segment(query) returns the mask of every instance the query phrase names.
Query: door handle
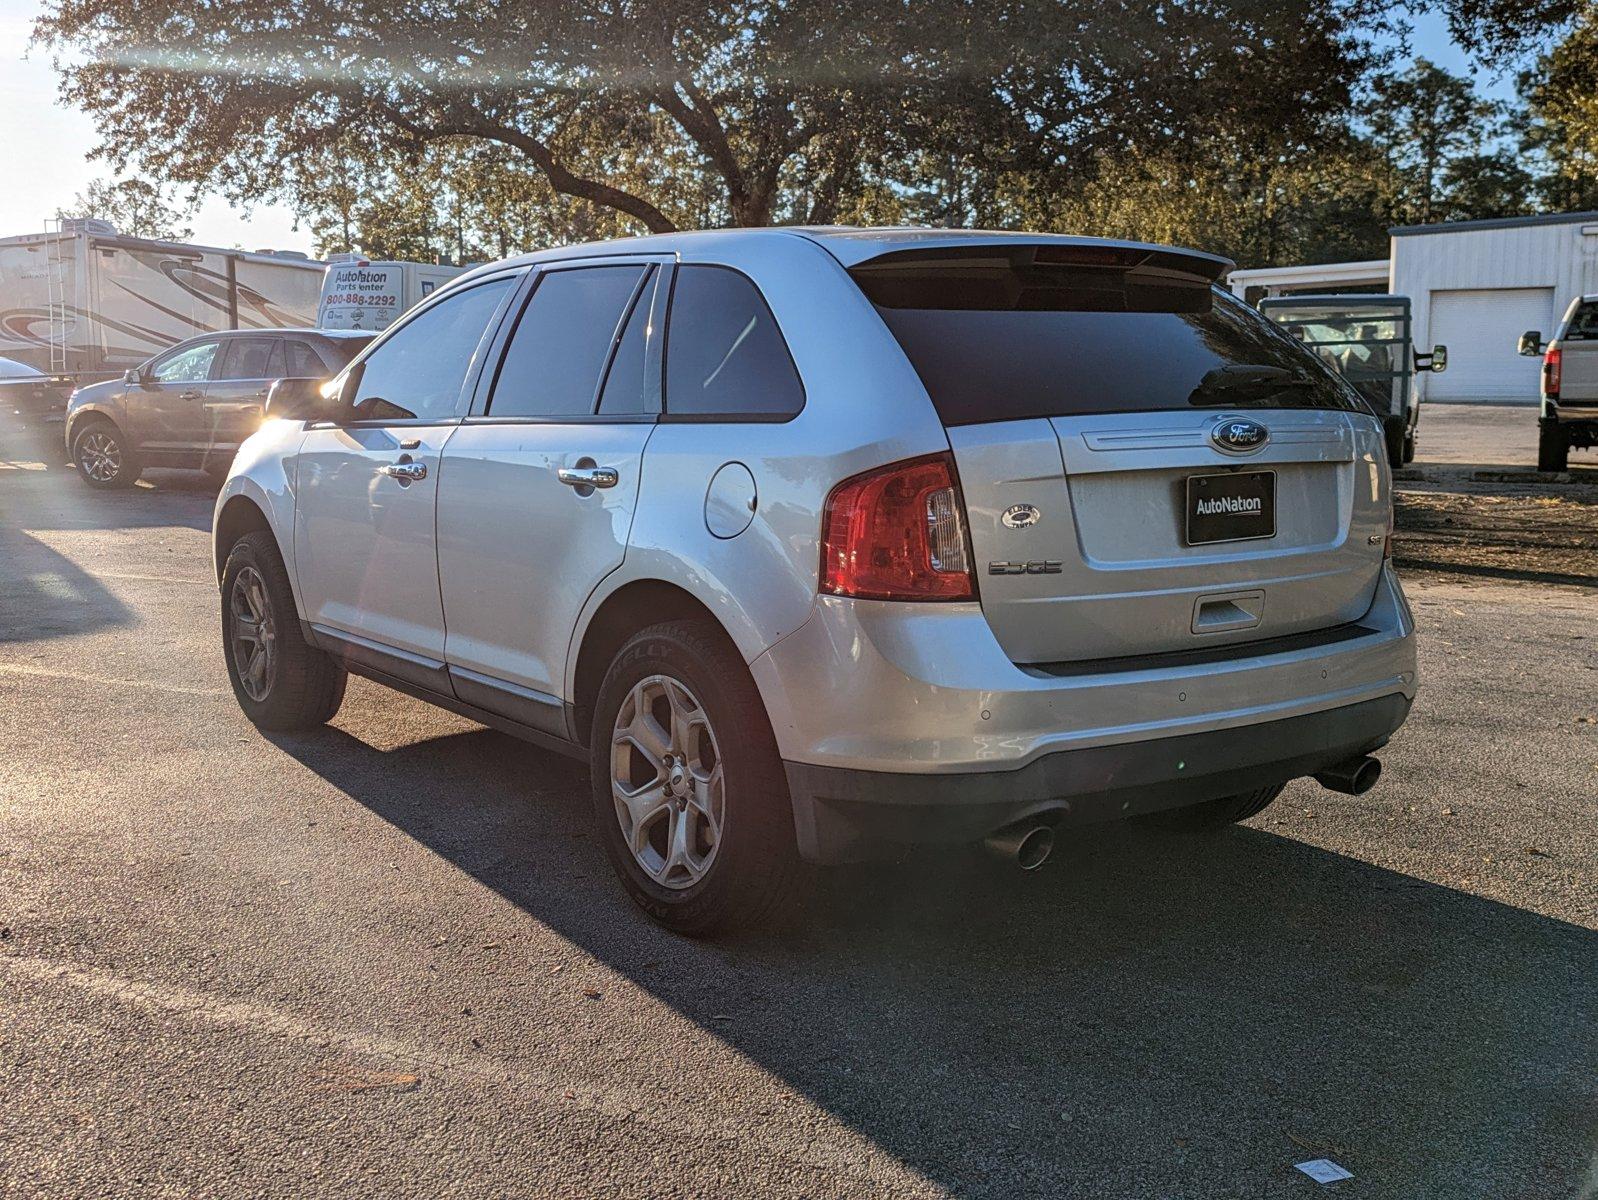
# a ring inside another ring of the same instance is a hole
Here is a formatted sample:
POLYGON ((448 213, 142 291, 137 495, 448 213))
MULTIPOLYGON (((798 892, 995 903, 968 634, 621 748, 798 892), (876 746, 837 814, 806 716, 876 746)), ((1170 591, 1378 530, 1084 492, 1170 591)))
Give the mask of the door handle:
POLYGON ((425 463, 417 462, 403 461, 401 462, 381 465, 378 469, 381 474, 397 479, 403 484, 427 478, 427 468, 425 463))
POLYGON ((191 389, 180 393, 179 398, 186 401, 192 401, 200 399, 202 395, 200 391, 191 389))
POLYGON ((575 487, 603 488, 607 489, 616 486, 619 481, 619 473, 615 468, 605 467, 579 467, 575 468, 558 468, 557 477, 561 483, 575 487))

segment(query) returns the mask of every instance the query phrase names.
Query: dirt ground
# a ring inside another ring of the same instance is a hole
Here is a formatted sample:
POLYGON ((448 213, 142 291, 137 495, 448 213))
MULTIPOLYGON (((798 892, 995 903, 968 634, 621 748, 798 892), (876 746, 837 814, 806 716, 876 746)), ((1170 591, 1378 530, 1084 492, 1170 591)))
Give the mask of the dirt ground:
POLYGON ((1431 576, 1458 580, 1514 580, 1598 588, 1598 484, 1530 484, 1460 481, 1400 484, 1397 492, 1395 562, 1406 576, 1431 576))

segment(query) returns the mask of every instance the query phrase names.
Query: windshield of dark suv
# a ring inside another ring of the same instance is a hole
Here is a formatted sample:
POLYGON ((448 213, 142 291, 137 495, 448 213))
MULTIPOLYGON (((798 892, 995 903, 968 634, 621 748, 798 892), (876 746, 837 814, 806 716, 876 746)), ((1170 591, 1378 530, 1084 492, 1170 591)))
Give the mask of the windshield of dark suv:
POLYGON ((907 354, 946 425, 1056 416, 1212 407, 1312 408, 1365 411, 1347 385, 1308 351, 1246 305, 1201 277, 1167 263, 1038 262, 1031 247, 871 261, 850 271, 907 354))

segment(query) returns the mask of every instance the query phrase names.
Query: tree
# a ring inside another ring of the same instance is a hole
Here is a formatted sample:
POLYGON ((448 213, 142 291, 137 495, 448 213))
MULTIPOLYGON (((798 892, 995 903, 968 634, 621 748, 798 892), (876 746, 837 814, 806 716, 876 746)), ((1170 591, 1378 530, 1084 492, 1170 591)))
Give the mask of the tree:
POLYGON ((160 240, 182 241, 192 236, 192 229, 181 223, 191 215, 196 205, 169 202, 162 187, 140 178, 114 181, 93 180, 85 191, 77 194, 71 206, 58 210, 56 215, 61 218, 95 218, 111 222, 122 233, 130 236, 160 240))
POLYGON ((1504 113, 1501 105, 1478 96, 1469 80, 1452 74, 1422 57, 1403 73, 1379 75, 1372 84, 1370 114, 1366 120, 1370 139, 1382 156, 1388 210, 1395 221, 1428 223, 1450 215, 1503 215, 1498 211, 1477 211, 1469 199, 1484 200, 1489 208, 1516 211, 1525 205, 1525 181, 1517 176, 1504 150, 1485 154, 1481 150, 1500 136, 1504 113), (1476 178, 1485 170, 1493 177, 1490 181, 1476 178))
POLYGON ((1519 89, 1526 105, 1518 123, 1522 149, 1537 168, 1534 189, 1542 203, 1553 210, 1578 210, 1598 208, 1598 6, 1591 7, 1574 26, 1564 39, 1519 77, 1519 89))
POLYGON ((287 9, 255 0, 210 6, 134 0, 47 0, 37 35, 64 54, 64 97, 100 122, 104 154, 240 201, 305 198, 303 165, 352 144, 363 148, 362 172, 387 180, 404 159, 440 145, 492 147, 500 158, 585 214, 615 213, 628 229, 835 220, 844 214, 893 210, 908 195, 955 183, 942 206, 951 222, 998 210, 999 180, 1089 171, 1107 155, 1172 153, 1219 130, 1306 131, 1346 103, 1364 68, 1356 26, 1379 0, 1010 0, 983 6, 960 0, 537 0, 516 4, 466 0, 299 0, 287 9))

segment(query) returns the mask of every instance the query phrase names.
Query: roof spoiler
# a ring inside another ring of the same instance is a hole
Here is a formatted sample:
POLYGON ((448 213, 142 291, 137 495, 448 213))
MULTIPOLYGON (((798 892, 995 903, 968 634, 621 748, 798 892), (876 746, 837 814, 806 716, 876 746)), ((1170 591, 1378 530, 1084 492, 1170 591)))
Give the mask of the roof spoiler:
POLYGON ((891 270, 895 267, 939 263, 954 265, 961 260, 990 260, 1003 256, 1016 266, 1053 266, 1175 276, 1207 283, 1219 282, 1236 264, 1224 257, 1190 249, 1102 239, 1053 236, 992 235, 952 238, 946 236, 894 239, 826 239, 825 245, 848 269, 891 270))

